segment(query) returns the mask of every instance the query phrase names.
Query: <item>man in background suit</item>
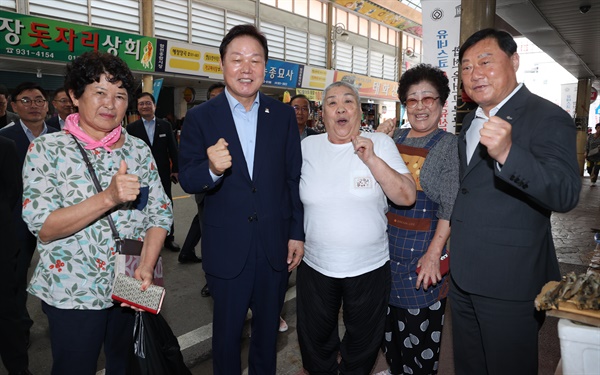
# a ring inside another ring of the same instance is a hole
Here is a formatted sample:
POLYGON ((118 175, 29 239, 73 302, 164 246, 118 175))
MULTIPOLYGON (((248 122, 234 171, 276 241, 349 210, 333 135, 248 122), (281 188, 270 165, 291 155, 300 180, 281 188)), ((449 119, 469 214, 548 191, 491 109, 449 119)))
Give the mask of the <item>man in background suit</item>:
POLYGON ((508 33, 491 28, 475 32, 460 48, 461 76, 465 91, 480 107, 465 118, 459 140, 461 184, 451 220, 451 302, 453 325, 453 339, 456 374, 538 374, 538 332, 545 314, 535 311, 534 299, 547 281, 561 279, 552 238, 550 216, 553 211, 565 212, 577 206, 581 185, 576 154, 576 128, 570 116, 559 107, 532 93, 515 79, 519 61, 516 43, 508 33))
MULTIPOLYGON (((156 104, 154 96, 150 93, 142 92, 137 96, 137 108, 139 113, 142 118, 127 125, 127 133, 143 140, 151 149, 163 187, 172 202, 171 182, 178 183, 178 154, 177 143, 170 123, 155 116, 156 104)), ((174 242, 174 223, 170 232, 165 240, 164 247, 172 251, 177 252, 181 251, 179 245, 174 242)))
POLYGON ((65 123, 66 117, 74 112, 74 108, 70 98, 66 93, 65 89, 62 87, 56 90, 53 97, 52 103, 56 110, 58 115, 52 117, 46 121, 46 124, 54 128, 62 130, 65 123))
MULTIPOLYGON (((36 138, 43 134, 55 132, 60 130, 47 126, 44 121, 48 110, 47 94, 37 83, 25 82, 18 85, 11 94, 12 107, 17 113, 20 120, 13 124, 0 129, 0 135, 13 140, 17 146, 18 168, 22 169, 30 143, 36 138)), ((27 275, 29 266, 36 247, 36 238, 29 230, 21 216, 22 210, 22 205, 18 203, 13 211, 13 218, 19 243, 19 250, 16 275, 17 279, 17 305, 20 315, 20 325, 29 342, 30 329, 33 324, 26 307, 27 296, 26 289, 28 280, 27 275)), ((22 180, 19 178, 19 196, 22 196, 22 180)))
POLYGON ((31 374, 28 370, 28 356, 25 332, 19 328, 19 312, 17 301, 17 279, 16 274, 17 258, 19 251, 18 240, 16 234, 13 213, 16 207, 21 205, 21 192, 19 188, 21 184, 21 171, 19 167, 16 145, 13 140, 0 136, 0 238, 2 238, 2 245, 0 245, 0 294, 2 298, 2 306, 0 313, 0 356, 4 365, 10 375, 17 374, 31 374))
POLYGON ((16 114, 7 110, 8 105, 9 95, 8 91, 4 85, 0 85, 0 129, 12 123, 18 123, 19 119, 16 114))
POLYGON ((241 336, 248 308, 252 309, 251 338, 248 363, 250 375, 273 375, 276 371, 276 345, 280 313, 283 303, 287 282, 287 272, 297 266, 303 255, 303 211, 299 196, 299 182, 301 166, 300 140, 293 108, 258 92, 264 80, 268 49, 266 38, 252 25, 239 25, 232 28, 224 38, 220 46, 221 66, 226 87, 225 93, 187 112, 181 136, 181 185, 187 193, 205 193, 202 241, 203 266, 214 302, 212 343, 214 374, 241 374, 241 336))

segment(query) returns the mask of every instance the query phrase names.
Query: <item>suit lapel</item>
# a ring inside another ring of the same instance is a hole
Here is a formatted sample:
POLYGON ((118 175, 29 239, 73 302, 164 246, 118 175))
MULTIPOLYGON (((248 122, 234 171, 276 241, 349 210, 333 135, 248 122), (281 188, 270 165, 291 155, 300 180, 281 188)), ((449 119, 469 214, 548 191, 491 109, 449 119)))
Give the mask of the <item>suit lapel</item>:
POLYGON ((270 103, 270 98, 259 92, 260 98, 259 100, 260 104, 257 117, 257 126, 256 143, 254 159, 253 180, 258 178, 260 171, 260 167, 264 164, 263 161, 270 156, 268 154, 269 148, 263 145, 269 135, 269 125, 272 121, 271 118, 275 114, 271 114, 270 103))

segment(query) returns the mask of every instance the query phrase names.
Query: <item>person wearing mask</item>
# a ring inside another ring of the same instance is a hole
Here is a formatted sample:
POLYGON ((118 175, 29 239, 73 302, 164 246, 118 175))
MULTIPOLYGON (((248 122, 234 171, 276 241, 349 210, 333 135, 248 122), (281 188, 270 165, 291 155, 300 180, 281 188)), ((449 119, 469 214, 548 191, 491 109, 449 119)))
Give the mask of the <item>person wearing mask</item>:
POLYGON ((252 25, 239 25, 232 28, 223 39, 220 46, 221 67, 226 87, 224 93, 188 111, 181 135, 180 154, 181 160, 180 179, 183 189, 189 193, 205 193, 201 244, 204 271, 214 301, 212 346, 214 375, 241 374, 241 336, 248 309, 252 309, 251 334, 248 364, 250 375, 274 375, 276 371, 276 346, 280 312, 283 305, 287 282, 287 273, 298 266, 303 256, 303 212, 298 190, 302 160, 297 123, 292 108, 259 92, 264 80, 268 49, 266 37, 252 25))
POLYGON ((4 85, 0 85, 0 129, 6 126, 14 123, 18 123, 19 118, 16 114, 7 110, 8 105, 9 95, 8 91, 4 85))
MULTIPOLYGON (((441 339, 449 281, 447 276, 442 276, 440 268, 440 257, 448 252, 446 244, 450 235, 450 219, 459 184, 459 162, 456 136, 439 128, 442 110, 450 92, 448 79, 443 71, 430 65, 422 64, 405 71, 399 82, 398 95, 401 103, 405 106, 411 129, 396 129, 393 137, 400 153, 416 182, 417 196, 415 204, 410 206, 398 206, 391 203, 387 214, 392 282, 383 349, 390 369, 380 374, 436 374, 438 368, 441 339), (412 345, 405 345, 407 339, 412 345)), ((383 130, 385 126, 394 124, 392 120, 379 127, 383 130)))
POLYGON ((591 166, 590 175, 590 180, 593 187, 596 183, 600 170, 600 122, 595 127, 595 133, 591 134, 588 138, 586 145, 585 155, 586 159, 591 166))
POLYGON ((479 106, 466 116, 458 140, 460 164, 460 187, 451 217, 452 234, 450 263, 451 281, 450 292, 454 355, 456 374, 538 374, 538 332, 544 320, 544 312, 535 311, 534 299, 548 280, 560 280, 561 275, 553 242, 550 217, 553 211, 566 212, 577 206, 581 185, 576 150, 576 128, 572 118, 560 107, 530 92, 517 78, 519 59, 516 43, 509 33, 495 29, 483 29, 470 36, 460 48, 459 57, 462 82, 467 95, 479 106))
MULTIPOLYGON (((167 195, 172 203, 172 183, 178 183, 178 169, 179 167, 177 142, 170 123, 155 116, 156 106, 156 102, 153 95, 146 92, 142 92, 137 97, 137 110, 142 118, 129 124, 126 129, 128 133, 143 140, 150 148, 154 157, 162 185, 167 195)), ((180 252, 180 247, 174 240, 174 223, 170 231, 165 240, 164 247, 174 252, 180 252)))
POLYGON ((301 140, 302 140, 308 136, 318 134, 317 132, 308 126, 308 120, 310 116, 311 112, 311 106, 310 102, 306 96, 301 94, 299 94, 292 97, 289 103, 294 109, 295 113, 301 140))
POLYGON ((13 218, 15 207, 21 205, 21 174, 15 142, 10 139, 0 136, 0 235, 2 239, 2 245, 0 245, 0 295, 2 295, 2 308, 0 308, 0 357, 9 375, 30 375, 28 368, 29 360, 27 350, 26 336, 19 323, 19 312, 17 301, 17 279, 16 274, 17 258, 19 251, 18 240, 15 229, 15 222, 13 218))
POLYGON ((172 220, 171 201, 162 188, 150 149, 143 141, 122 131, 122 122, 128 106, 129 98, 136 86, 134 76, 124 61, 110 53, 93 51, 84 53, 67 66, 64 86, 79 112, 69 115, 63 131, 40 137, 34 141, 27 156, 24 170, 23 217, 38 240, 37 248, 40 258, 28 289, 30 293, 42 300, 42 310, 48 319, 52 356, 52 375, 66 375, 95 374, 100 350, 104 347, 107 374, 128 374, 130 359, 133 353, 134 309, 112 301, 111 293, 115 275, 116 246, 107 217, 111 217, 121 238, 144 239, 139 265, 135 271, 135 278, 142 281, 142 291, 152 285, 154 269, 172 220), (82 153, 90 160, 102 190, 98 193, 82 153))
MULTIPOLYGON (((194 216, 187 235, 178 258, 179 263, 198 263, 203 261, 195 255, 195 248, 199 242, 202 234, 202 217, 204 193, 200 193, 194 195, 198 209, 198 213, 194 216)), ((207 101, 212 99, 224 91, 225 85, 221 82, 217 82, 210 86, 207 91, 207 101)), ((205 284, 201 290, 201 297, 210 297, 210 292, 207 284, 205 284)))
POLYGON ((390 291, 390 258, 386 216, 388 199, 400 206, 409 206, 414 203, 416 194, 415 183, 391 138, 384 134, 360 132, 362 114, 358 92, 354 86, 346 82, 335 82, 324 90, 323 119, 328 133, 311 136, 302 141, 303 160, 300 184, 300 196, 304 207, 305 257, 297 272, 297 322, 298 336, 304 369, 311 374, 369 374, 375 363, 382 341, 390 291), (341 306, 346 332, 340 341, 338 319, 341 306))
MULTIPOLYGON (((14 89, 11 95, 12 107, 17 113, 20 119, 18 122, 0 129, 0 135, 8 138, 14 141, 17 148, 18 163, 19 171, 23 169, 24 162, 32 141, 42 135, 60 131, 57 129, 46 125, 45 120, 48 110, 48 100, 46 91, 36 83, 30 82, 23 82, 14 89)), ((29 231, 22 217, 22 205, 15 206, 14 215, 15 226, 19 245, 19 251, 16 274, 17 280, 17 303, 20 314, 20 325, 26 336, 26 341, 29 346, 30 329, 33 323, 27 309, 27 279, 29 267, 35 250, 37 238, 29 231)), ((22 195, 22 181, 19 179, 19 195, 22 195)))
POLYGON ((74 109, 71 100, 68 96, 64 88, 62 87, 55 91, 54 96, 52 102, 57 112, 57 115, 52 117, 48 120, 46 122, 47 125, 62 130, 64 126, 67 116, 74 112, 74 109))

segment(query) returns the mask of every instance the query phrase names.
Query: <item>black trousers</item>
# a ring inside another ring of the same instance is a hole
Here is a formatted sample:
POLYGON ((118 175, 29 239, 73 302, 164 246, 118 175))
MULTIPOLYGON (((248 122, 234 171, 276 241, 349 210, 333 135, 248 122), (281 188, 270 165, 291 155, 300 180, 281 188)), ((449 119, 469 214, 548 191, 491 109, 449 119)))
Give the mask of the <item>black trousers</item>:
POLYGON ((533 301, 515 301, 501 300, 468 293, 461 289, 453 280, 450 290, 450 302, 452 313, 452 325, 455 371, 456 375, 505 375, 509 374, 528 375, 538 375, 538 333, 544 319, 544 312, 536 312, 533 301))
POLYGON ((381 267, 357 277, 339 278, 328 277, 313 269, 305 263, 301 263, 297 272, 297 325, 300 348, 304 367, 311 375, 332 374, 347 374, 366 375, 372 371, 382 343, 391 282, 389 261, 381 267), (342 305, 345 331, 342 341, 340 340, 338 328, 338 315, 342 305), (341 354, 341 361, 338 365, 338 353, 341 354))

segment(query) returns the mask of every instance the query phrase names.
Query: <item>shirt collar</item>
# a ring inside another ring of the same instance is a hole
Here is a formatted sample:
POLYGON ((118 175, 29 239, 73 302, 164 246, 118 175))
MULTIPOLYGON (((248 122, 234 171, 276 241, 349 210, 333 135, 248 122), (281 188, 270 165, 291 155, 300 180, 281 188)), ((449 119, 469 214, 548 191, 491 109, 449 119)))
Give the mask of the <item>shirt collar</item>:
POLYGON ((155 117, 154 117, 150 120, 146 120, 146 119, 142 117, 143 123, 146 125, 151 125, 155 123, 155 117))
MULTIPOLYGON (((28 127, 24 124, 22 120, 19 120, 21 126, 26 135, 30 142, 31 142, 36 138, 37 138, 28 127)), ((45 121, 43 127, 43 128, 40 134, 40 136, 46 134, 48 129, 45 123, 45 121)))
POLYGON ((489 117, 485 115, 483 109, 479 106, 476 111, 476 117, 481 118, 488 119, 488 118, 496 115, 496 114, 507 101, 515 95, 517 91, 518 91, 523 87, 523 83, 520 83, 509 95, 496 106, 489 111, 489 117))
MULTIPOLYGON (((233 113, 236 108, 240 108, 245 112, 246 112, 245 107, 236 99, 231 95, 226 87, 224 91, 225 91, 226 97, 229 105, 232 112, 233 113)), ((260 106, 259 93, 257 92, 254 100, 253 105, 251 110, 260 106)))

